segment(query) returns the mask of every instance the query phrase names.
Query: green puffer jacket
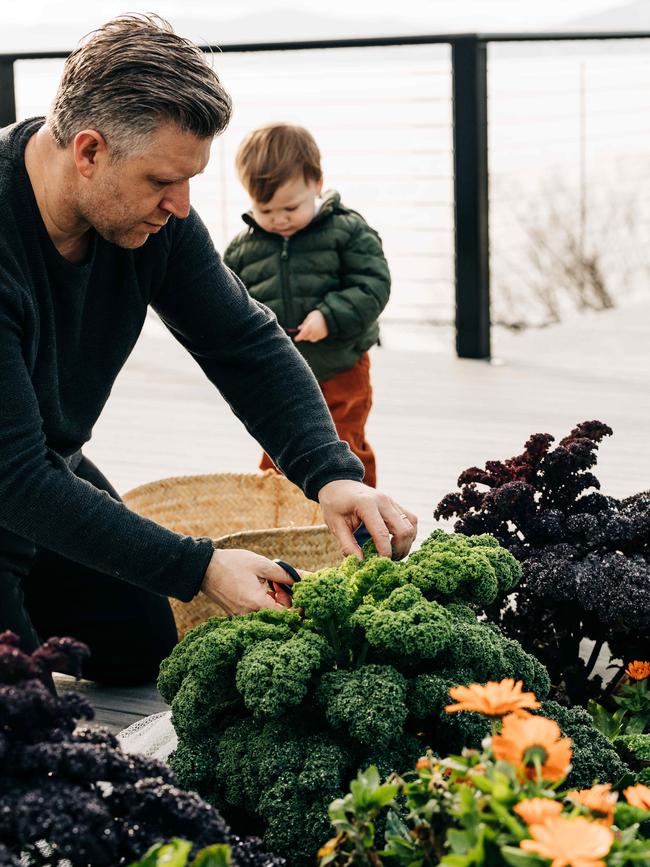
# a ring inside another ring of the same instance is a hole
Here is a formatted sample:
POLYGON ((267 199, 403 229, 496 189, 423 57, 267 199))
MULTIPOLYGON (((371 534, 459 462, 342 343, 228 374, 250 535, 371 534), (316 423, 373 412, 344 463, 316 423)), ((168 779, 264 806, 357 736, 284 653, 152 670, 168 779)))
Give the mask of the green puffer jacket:
POLYGON ((318 309, 324 314, 329 330, 328 337, 316 343, 300 342, 295 344, 320 382, 354 366, 365 351, 378 341, 379 330, 377 320, 390 295, 390 275, 379 236, 358 213, 342 205, 338 192, 330 191, 324 195, 321 209, 310 224, 289 238, 263 230, 248 213, 242 216, 248 227, 233 239, 224 254, 224 261, 240 278, 252 296, 270 308, 276 315, 281 326, 286 329, 296 328, 311 310, 318 309))

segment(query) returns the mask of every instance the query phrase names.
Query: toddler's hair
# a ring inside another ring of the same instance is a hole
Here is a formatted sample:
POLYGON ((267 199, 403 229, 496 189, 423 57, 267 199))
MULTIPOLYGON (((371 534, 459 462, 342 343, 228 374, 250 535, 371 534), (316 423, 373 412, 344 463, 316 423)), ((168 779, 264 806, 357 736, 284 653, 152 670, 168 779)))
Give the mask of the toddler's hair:
POLYGON ((241 143, 236 156, 236 167, 240 180, 252 199, 263 204, 270 201, 279 187, 301 174, 305 181, 320 181, 322 175, 320 150, 312 136, 304 127, 286 124, 273 124, 251 131, 241 143))

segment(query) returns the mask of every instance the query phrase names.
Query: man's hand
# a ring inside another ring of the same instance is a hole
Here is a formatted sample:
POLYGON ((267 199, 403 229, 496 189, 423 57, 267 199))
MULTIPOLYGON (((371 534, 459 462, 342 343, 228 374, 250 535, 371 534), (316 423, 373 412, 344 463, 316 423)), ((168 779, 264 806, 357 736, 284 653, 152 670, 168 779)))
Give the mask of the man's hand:
POLYGON ((417 516, 400 506, 389 497, 359 482, 347 480, 337 480, 324 485, 318 496, 326 523, 341 544, 342 550, 346 555, 353 554, 361 560, 362 552, 353 535, 354 530, 363 522, 370 534, 380 555, 401 560, 409 551, 417 533, 417 516))
POLYGON ((326 320, 324 316, 320 310, 312 310, 298 327, 298 332, 294 338, 295 342, 307 341, 308 342, 317 342, 327 337, 329 332, 326 320))
POLYGON ((243 614, 265 608, 280 610, 291 607, 291 597, 278 584, 293 584, 293 580, 281 566, 258 554, 243 549, 219 549, 214 551, 207 568, 201 589, 208 597, 221 606, 228 615, 243 614), (267 581, 275 582, 274 590, 270 590, 267 581))

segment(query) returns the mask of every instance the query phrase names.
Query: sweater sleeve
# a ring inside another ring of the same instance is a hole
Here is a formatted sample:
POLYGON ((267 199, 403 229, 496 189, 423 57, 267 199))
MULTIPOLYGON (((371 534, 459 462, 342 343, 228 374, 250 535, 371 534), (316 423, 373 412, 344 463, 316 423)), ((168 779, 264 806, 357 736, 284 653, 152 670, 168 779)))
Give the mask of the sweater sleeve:
POLYGON ((223 260, 226 266, 232 270, 238 277, 240 273, 239 255, 238 254, 240 249, 239 236, 238 236, 232 240, 225 250, 223 256, 223 260))
POLYGON ((319 387, 309 368, 268 309, 251 298, 240 280, 225 267, 201 221, 194 213, 178 227, 170 253, 165 281, 152 304, 172 333, 194 357, 212 383, 217 387, 249 432, 269 454, 289 479, 302 488, 308 497, 315 500, 320 489, 330 481, 341 479, 362 480, 364 468, 345 443, 340 441, 319 387))
POLYGON ((62 556, 114 577, 123 579, 157 593, 174 596, 184 601, 191 599, 199 589, 212 552, 212 545, 209 539, 198 540, 176 534, 130 511, 127 507, 73 474, 63 459, 47 446, 39 406, 22 350, 26 300, 21 291, 0 270, 0 526, 62 556))
POLYGON ((378 318, 388 301, 390 293, 390 273, 379 236, 360 216, 355 215, 357 223, 346 243, 342 245, 340 252, 340 284, 337 289, 326 294, 317 306, 327 320, 329 336, 336 338, 347 339, 358 337, 378 318))

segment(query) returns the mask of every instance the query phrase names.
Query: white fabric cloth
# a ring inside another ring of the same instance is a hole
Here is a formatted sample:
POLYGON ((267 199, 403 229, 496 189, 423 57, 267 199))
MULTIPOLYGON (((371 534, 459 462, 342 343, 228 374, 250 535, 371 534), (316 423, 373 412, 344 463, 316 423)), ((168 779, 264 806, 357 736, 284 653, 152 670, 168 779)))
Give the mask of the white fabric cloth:
POLYGON ((178 739, 171 721, 171 711, 164 711, 139 720, 117 734, 117 738, 123 750, 129 753, 137 753, 166 762, 170 755, 177 747, 178 739))

